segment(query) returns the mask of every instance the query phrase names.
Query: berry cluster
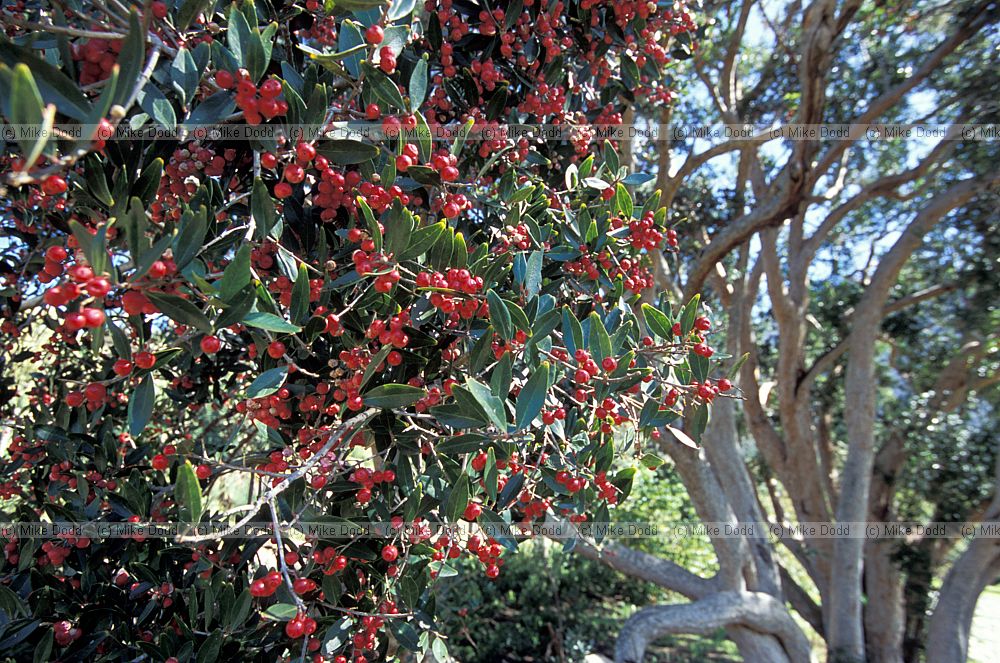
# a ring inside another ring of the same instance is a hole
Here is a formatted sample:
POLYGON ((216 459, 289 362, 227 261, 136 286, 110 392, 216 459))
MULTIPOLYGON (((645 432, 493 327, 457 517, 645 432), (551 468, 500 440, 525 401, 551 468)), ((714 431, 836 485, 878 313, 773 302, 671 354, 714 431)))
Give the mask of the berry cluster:
POLYGON ((288 102, 280 98, 283 91, 281 82, 276 79, 269 79, 263 82, 259 87, 253 83, 248 72, 244 69, 240 69, 235 76, 227 70, 219 70, 215 75, 215 82, 221 89, 226 90, 236 87, 236 104, 243 112, 245 121, 251 125, 259 125, 263 120, 285 115, 288 111, 288 102))
POLYGON ((482 291, 484 283, 481 277, 472 275, 467 269, 451 268, 444 273, 438 272, 421 272, 417 274, 415 283, 418 288, 430 288, 447 290, 452 292, 431 292, 430 297, 430 304, 453 319, 470 319, 477 316, 484 317, 488 314, 488 304, 473 297, 482 291))
POLYGON ((80 69, 80 85, 89 85, 105 80, 110 75, 113 68, 116 63, 123 44, 122 40, 112 40, 93 38, 82 42, 74 43, 71 48, 73 58, 83 63, 80 69))
POLYGON ((228 165, 234 163, 236 158, 236 152, 233 148, 225 149, 221 157, 210 147, 204 145, 197 139, 175 149, 164 167, 164 176, 160 181, 155 200, 150 207, 154 222, 162 222, 168 219, 176 221, 180 218, 182 211, 180 203, 189 201, 205 177, 222 177, 228 165))

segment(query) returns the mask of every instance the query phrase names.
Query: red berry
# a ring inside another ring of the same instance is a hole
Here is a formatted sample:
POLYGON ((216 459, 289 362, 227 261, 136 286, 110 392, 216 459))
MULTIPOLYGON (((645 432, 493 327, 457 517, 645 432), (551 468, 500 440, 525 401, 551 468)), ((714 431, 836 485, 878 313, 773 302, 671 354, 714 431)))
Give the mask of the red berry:
POLYGON ((299 164, 288 164, 283 171, 283 177, 288 183, 295 184, 302 182, 305 176, 305 171, 299 164))
POLYGON ((142 351, 136 354, 134 358, 136 366, 142 369, 147 369, 151 368, 155 365, 156 359, 155 355, 149 352, 142 351))
POLYGON ((61 246, 50 246, 46 251, 45 256, 47 261, 58 263, 64 261, 68 256, 68 252, 61 246))
POLYGON ((314 146, 308 143, 299 143, 296 148, 296 156, 299 161, 303 163, 311 163, 316 156, 316 150, 314 146))
POLYGON ((165 471, 169 466, 169 460, 166 455, 160 454, 156 454, 153 458, 151 463, 153 468, 160 471, 165 471))
POLYGON ((228 71, 224 70, 220 70, 216 72, 214 79, 217 85, 223 89, 231 89, 235 83, 235 77, 228 71))
POLYGON ((279 341, 275 341, 270 343, 267 349, 267 352, 270 357, 274 359, 278 359, 282 357, 286 352, 286 348, 285 344, 279 341))
POLYGON ((270 152, 264 152, 260 158, 261 166, 268 169, 273 169, 277 166, 278 160, 276 155, 270 152))
POLYGON ((196 468, 195 472, 198 479, 203 480, 207 479, 211 477, 212 471, 210 466, 203 464, 199 464, 196 468))
POLYGON ((266 99, 276 99, 282 92, 282 85, 277 79, 268 79, 262 83, 259 89, 259 92, 262 97, 266 99))
POLYGON ((382 559, 388 562, 394 562, 398 557, 398 549, 393 544, 387 544, 382 550, 381 555, 382 559))
POLYGON ((201 350, 206 354, 216 354, 221 348, 221 343, 220 339, 213 335, 209 335, 202 338, 200 342, 201 350))
POLYGON ((58 195, 65 192, 68 187, 65 179, 59 176, 53 175, 43 180, 41 187, 44 194, 51 196, 58 195))
POLYGON ((285 628, 285 632, 288 637, 295 639, 302 637, 305 631, 305 626, 303 621, 299 619, 298 615, 288 622, 285 628))
POLYGON ((290 197, 293 193, 293 189, 291 185, 286 182, 280 182, 275 185, 274 193, 277 198, 282 199, 290 197))
POLYGON ((618 365, 616 359, 612 357, 607 357, 602 360, 602 366, 606 372, 610 372, 614 371, 618 365))
POLYGON ((718 385, 719 391, 723 392, 728 391, 732 388, 732 384, 730 380, 726 378, 723 378, 718 381, 718 385))
POLYGON ((368 44, 378 44, 382 42, 384 38, 384 31, 379 25, 371 25, 365 32, 365 39, 368 44))
POLYGON ((474 502, 470 502, 466 507, 463 514, 464 519, 471 521, 476 520, 482 513, 482 507, 478 504, 474 502))

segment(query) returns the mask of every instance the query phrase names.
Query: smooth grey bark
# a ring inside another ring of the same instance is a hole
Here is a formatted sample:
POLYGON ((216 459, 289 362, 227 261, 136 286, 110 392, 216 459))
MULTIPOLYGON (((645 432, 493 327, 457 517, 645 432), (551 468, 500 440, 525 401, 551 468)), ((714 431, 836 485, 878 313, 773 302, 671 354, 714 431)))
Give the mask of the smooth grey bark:
MULTIPOLYGON (((843 469, 836 514, 838 523, 867 521, 875 450, 874 428, 875 410, 875 347, 886 302, 902 268, 922 242, 925 234, 944 216, 999 180, 995 180, 962 180, 951 186, 916 215, 880 262, 854 313, 853 326, 848 343, 848 361, 845 379, 845 411, 848 451, 843 469)), ((828 643, 832 661, 864 661, 866 657, 862 610, 862 575, 865 541, 859 538, 837 538, 833 545, 832 578, 837 580, 830 585, 827 621, 828 643)))
POLYGON ((720 628, 738 626, 775 638, 780 645, 784 656, 792 663, 808 663, 813 660, 809 642, 779 601, 766 593, 726 591, 715 594, 688 604, 653 606, 637 611, 623 626, 616 645, 615 657, 616 663, 638 663, 642 661, 647 647, 652 641, 667 635, 681 633, 710 634, 720 628))

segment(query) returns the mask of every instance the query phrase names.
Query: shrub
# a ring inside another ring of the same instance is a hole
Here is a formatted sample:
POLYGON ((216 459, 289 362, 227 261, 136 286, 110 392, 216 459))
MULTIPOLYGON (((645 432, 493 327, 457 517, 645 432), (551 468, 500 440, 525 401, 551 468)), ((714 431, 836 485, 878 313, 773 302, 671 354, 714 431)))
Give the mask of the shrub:
POLYGON ((18 133, 19 152, 3 155, 6 187, 3 306, 5 419, 10 426, 0 488, 10 521, 113 524, 178 523, 187 528, 174 537, 89 535, 90 530, 45 538, 11 536, 6 543, 0 590, 0 650, 17 659, 203 661, 222 659, 363 661, 395 657, 400 648, 445 657, 445 641, 435 636, 434 583, 452 558, 469 557, 488 578, 498 577, 513 538, 477 534, 483 524, 558 516, 603 519, 629 491, 635 467, 609 472, 619 456, 656 463, 645 442, 687 411, 696 437, 718 388, 698 302, 639 306, 639 294, 651 284, 647 252, 674 249, 677 242, 655 195, 637 204, 633 191, 650 178, 626 173, 612 144, 588 134, 588 124, 615 124, 622 99, 638 94, 669 97, 658 68, 690 51, 693 23, 681 4, 519 1, 488 11, 470 3, 357 0, 225 6, 188 0, 121 12, 121 5, 83 3, 81 13, 31 2, 14 10, 0 48, 0 98, 11 125, 63 128, 63 133, 18 133), (293 534, 291 523, 346 525, 371 522, 413 526, 413 532, 331 539, 293 534), (573 129, 560 141, 511 134, 517 121, 573 129), (222 510, 215 499, 249 475, 252 491, 235 510, 222 510), (468 521, 461 536, 435 533, 433 526, 468 521), (366 122, 364 134, 335 131, 347 122, 366 122), (262 534, 236 528, 240 524, 263 525, 262 534), (225 530, 200 534, 194 523, 225 530))

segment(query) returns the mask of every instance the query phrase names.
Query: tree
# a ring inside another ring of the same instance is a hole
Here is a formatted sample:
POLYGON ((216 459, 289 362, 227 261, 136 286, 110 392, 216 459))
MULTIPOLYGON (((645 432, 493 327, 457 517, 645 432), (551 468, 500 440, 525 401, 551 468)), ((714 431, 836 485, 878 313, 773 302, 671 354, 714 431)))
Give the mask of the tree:
POLYGON ((531 521, 550 511, 574 521, 602 519, 627 495, 638 464, 656 464, 647 444, 686 412, 703 422, 705 405, 724 392, 696 297, 683 307, 639 307, 639 293, 652 283, 647 256, 673 247, 675 234, 655 196, 637 204, 632 191, 646 178, 629 175, 611 143, 590 141, 586 124, 615 124, 623 95, 669 95, 659 72, 673 50, 691 49, 694 23, 682 4, 511 1, 503 8, 464 2, 348 0, 296 3, 151 2, 138 9, 94 0, 78 4, 27 2, 3 8, 0 96, 14 139, 3 157, 3 408, 6 454, 2 487, 6 520, 78 525, 64 534, 7 537, 0 589, 0 650, 19 660, 264 660, 363 661, 426 653, 444 660, 447 646, 434 630, 435 578, 454 572, 447 560, 469 554, 492 579, 517 541, 496 526, 531 521), (506 125, 525 122, 571 128, 561 141, 509 135, 506 125), (166 538, 122 526, 125 536, 103 537, 94 526, 176 523, 181 532, 166 538), (366 522, 393 527, 357 537, 366 522))
MULTIPOLYGON (((712 141, 668 138, 634 151, 637 161, 655 166, 662 204, 689 218, 679 229, 681 247, 700 246, 658 264, 658 282, 676 301, 700 290, 727 326, 726 352, 749 357, 738 375, 744 404, 742 422, 731 400, 713 407, 701 450, 665 445, 702 519, 714 522, 797 522, 996 521, 999 490, 992 466, 996 451, 985 421, 995 420, 997 371, 996 308, 984 300, 995 286, 982 267, 995 258, 997 183, 995 144, 961 140, 955 124, 996 122, 997 71, 987 63, 996 47, 996 5, 990 2, 873 4, 816 1, 772 7, 753 2, 713 4, 715 26, 688 65, 699 92, 681 88, 678 105, 662 112, 636 104, 633 114, 676 126, 723 124, 754 127, 749 136, 712 141), (947 133, 927 141, 869 141, 865 128, 873 123, 926 122, 951 126, 947 133), (844 139, 817 137, 779 142, 792 125, 852 124, 844 139), (906 316, 920 316, 928 327, 907 329, 906 316), (751 438, 748 449, 740 441, 741 428, 751 438)), ((618 661, 638 661, 653 638, 676 632, 702 633, 724 626, 747 661, 809 661, 811 650, 793 611, 825 641, 831 661, 964 660, 973 608, 982 589, 999 576, 1000 548, 994 539, 978 538, 956 551, 953 540, 873 541, 808 537, 784 537, 777 546, 753 538, 713 540, 721 570, 710 579, 619 544, 583 551, 620 570, 679 592, 691 603, 643 608, 624 624, 617 647, 618 661)))

